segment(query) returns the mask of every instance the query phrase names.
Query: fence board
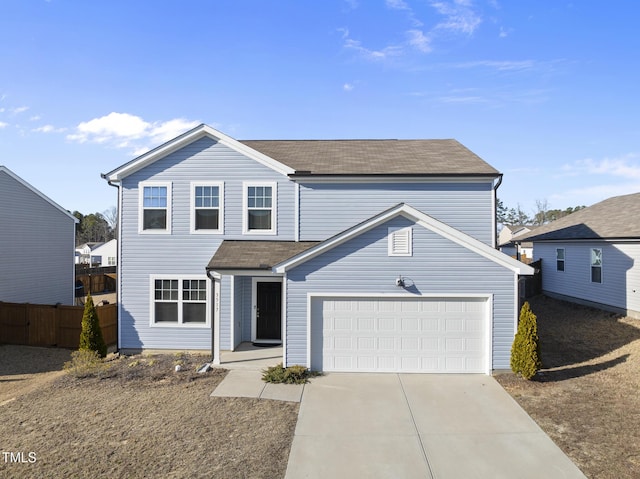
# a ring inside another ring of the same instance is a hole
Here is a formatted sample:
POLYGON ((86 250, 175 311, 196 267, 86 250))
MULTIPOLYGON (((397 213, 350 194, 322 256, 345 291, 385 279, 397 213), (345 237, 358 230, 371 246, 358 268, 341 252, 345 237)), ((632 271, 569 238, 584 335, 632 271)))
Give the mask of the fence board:
MULTIPOLYGON (((58 306, 6 303, 0 301, 0 343, 35 346, 55 346, 74 349, 78 348, 84 306, 58 306)), ((96 308, 105 343, 109 346, 117 344, 117 304, 108 304, 96 308)))

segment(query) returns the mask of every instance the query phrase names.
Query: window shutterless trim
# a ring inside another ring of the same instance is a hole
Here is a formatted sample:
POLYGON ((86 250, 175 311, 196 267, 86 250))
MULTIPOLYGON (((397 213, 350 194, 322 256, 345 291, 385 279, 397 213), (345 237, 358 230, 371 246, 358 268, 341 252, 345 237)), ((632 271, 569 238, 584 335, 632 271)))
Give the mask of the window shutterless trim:
POLYGON ((248 235, 277 235, 277 182, 272 182, 248 181, 243 183, 243 211, 242 218, 243 224, 242 229, 242 233, 248 235), (248 192, 250 187, 271 187, 271 207, 255 208, 264 210, 271 209, 271 229, 249 229, 249 217, 248 192))
POLYGON ((160 182, 150 181, 148 182, 140 182, 138 186, 139 203, 138 220, 138 234, 161 235, 171 234, 172 228, 171 218, 172 218, 172 182, 160 182), (144 193, 145 187, 163 187, 167 188, 166 207, 144 207, 144 193), (145 210, 166 210, 166 227, 163 229, 144 229, 144 214, 145 210))
POLYGON ((190 193, 190 234, 224 234, 224 182, 191 182, 190 193), (218 187, 218 208, 208 207, 196 208, 196 187, 218 187), (196 209, 218 209, 218 229, 196 229, 196 209))
POLYGON ((556 248, 556 271, 560 272, 564 272, 565 271, 566 263, 565 261, 566 257, 566 252, 565 248, 556 248), (562 258, 560 258, 559 252, 562 251, 562 258), (562 265, 562 267, 559 266, 562 265))
POLYGON ((150 275, 149 286, 149 318, 150 326, 156 328, 210 328, 211 324, 212 308, 211 309, 212 295, 211 284, 206 275, 150 275), (178 281, 177 300, 158 300, 160 302, 177 304, 177 322, 155 322, 155 306, 156 302, 155 295, 155 280, 169 280, 178 281), (198 304, 202 301, 185 300, 183 294, 185 291, 183 284, 183 280, 198 280, 205 281, 206 300, 204 301, 205 305, 205 322, 183 322, 183 308, 184 304, 198 304))

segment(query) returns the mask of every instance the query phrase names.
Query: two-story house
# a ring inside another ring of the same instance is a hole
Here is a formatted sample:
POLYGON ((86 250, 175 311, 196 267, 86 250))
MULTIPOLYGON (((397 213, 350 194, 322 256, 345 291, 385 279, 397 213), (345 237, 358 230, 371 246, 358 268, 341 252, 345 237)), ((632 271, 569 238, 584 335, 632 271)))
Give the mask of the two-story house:
POLYGON ((301 364, 316 370, 339 371, 489 372, 509 368, 509 356, 517 322, 519 275, 534 273, 531 268, 495 250, 495 191, 502 174, 455 140, 358 140, 238 141, 204 124, 102 176, 119 190, 119 347, 124 350, 157 349, 212 350, 214 361, 220 361, 220 350, 233 350, 242 342, 282 343, 284 365, 301 364))

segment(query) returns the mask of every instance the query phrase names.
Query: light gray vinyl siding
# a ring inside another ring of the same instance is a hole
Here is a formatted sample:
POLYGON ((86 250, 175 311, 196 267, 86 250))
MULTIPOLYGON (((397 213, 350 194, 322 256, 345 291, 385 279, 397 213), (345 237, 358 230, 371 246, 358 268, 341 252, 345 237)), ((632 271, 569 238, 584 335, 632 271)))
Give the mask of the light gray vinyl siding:
MULTIPOLYGON (((127 177, 122 182, 121 225, 121 255, 119 268, 121 276, 121 349, 211 349, 211 328, 161 327, 150 325, 150 275, 200 275, 206 277, 205 268, 223 239, 245 239, 294 240, 294 185, 285 177, 208 138, 203 138, 127 177), (243 181, 277 182, 277 235, 242 235, 243 181), (191 182, 224 182, 224 234, 190 234, 191 182), (145 181, 170 182, 172 186, 171 234, 140 234, 138 230, 139 194, 139 183, 145 181)), ((220 338, 222 349, 230 349, 231 287, 229 277, 225 276, 222 281, 220 302, 221 326, 220 338)))
POLYGON ((300 241, 315 240, 323 240, 368 219, 384 210, 401 203, 407 204, 493 247, 494 212, 492 204, 493 187, 491 182, 477 183, 444 183, 380 183, 317 184, 309 183, 300 185, 300 241))
POLYGON ((0 171, 0 301, 21 303, 26 302, 38 304, 60 304, 70 305, 74 303, 74 266, 75 222, 71 217, 7 173, 0 171))
POLYGON ((515 273, 404 218, 398 217, 369 231, 302 264, 287 273, 287 365, 307 363, 307 293, 333 294, 338 293, 369 294, 397 294, 404 291, 395 285, 395 278, 400 274, 408 280, 407 296, 434 294, 475 294, 490 295, 493 300, 492 343, 493 350, 492 369, 505 369, 509 367, 510 348, 514 337, 515 313, 515 273), (388 256, 388 227, 403 227, 413 225, 413 257, 388 256))
POLYGON ((544 291, 617 308, 640 312, 640 243, 613 243, 598 241, 565 243, 557 242, 535 242, 534 247, 534 259, 542 259, 542 286, 544 291), (591 248, 602 248, 602 283, 591 283, 591 248), (556 248, 565 248, 565 260, 564 271, 556 271, 556 248))

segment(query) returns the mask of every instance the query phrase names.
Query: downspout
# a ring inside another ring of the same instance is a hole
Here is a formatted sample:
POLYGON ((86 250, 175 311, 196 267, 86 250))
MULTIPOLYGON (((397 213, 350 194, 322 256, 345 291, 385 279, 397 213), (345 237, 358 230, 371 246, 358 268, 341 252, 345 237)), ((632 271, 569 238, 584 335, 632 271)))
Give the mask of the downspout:
POLYGON ((107 178, 105 174, 101 174, 101 177, 107 181, 108 185, 117 188, 118 192, 117 197, 117 244, 117 298, 118 305, 117 326, 117 342, 116 347, 119 352, 121 348, 121 330, 120 323, 122 303, 121 299, 122 285, 121 262, 122 257, 121 253, 122 249, 121 233, 122 229, 121 214, 121 193, 120 184, 117 184, 107 178))
POLYGON ((496 184, 493 189, 493 203, 494 207, 493 222, 493 232, 492 230, 493 237, 493 241, 495 249, 498 249, 499 245, 498 246, 497 227, 497 190, 501 184, 503 179, 503 174, 499 174, 498 178, 498 182, 496 184))

